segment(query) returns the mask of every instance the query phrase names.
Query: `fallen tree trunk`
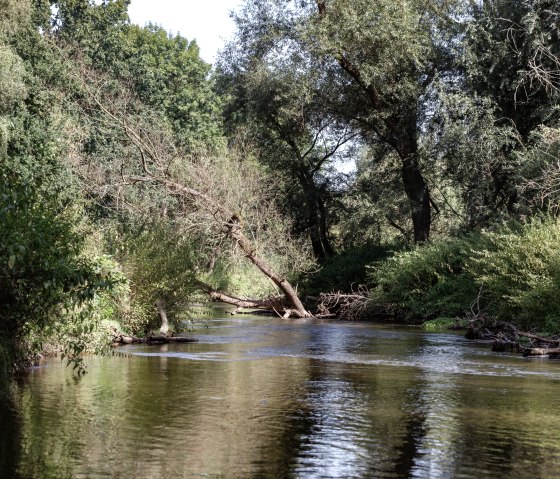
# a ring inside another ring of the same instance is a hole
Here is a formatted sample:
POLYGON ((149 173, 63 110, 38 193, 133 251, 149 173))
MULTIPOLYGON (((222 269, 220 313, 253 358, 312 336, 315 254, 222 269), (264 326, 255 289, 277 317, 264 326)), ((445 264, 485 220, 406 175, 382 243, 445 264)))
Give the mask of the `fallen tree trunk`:
POLYGON ((524 357, 560 357, 560 336, 555 336, 545 337, 537 335, 533 333, 519 331, 516 326, 510 323, 502 321, 496 321, 483 315, 475 315, 474 320, 471 320, 469 329, 466 335, 467 339, 490 339, 494 340, 492 351, 497 352, 521 352, 524 357), (529 340, 530 347, 524 347, 519 341, 520 338, 525 338, 529 340))
POLYGON ((560 339, 556 337, 544 337, 540 336, 530 333, 518 331, 517 334, 520 336, 528 338, 529 340, 536 341, 540 343, 550 344, 553 345, 560 346, 560 339))
POLYGON ((271 313, 284 317, 290 309, 290 305, 286 304, 286 298, 282 296, 273 296, 261 299, 242 298, 216 290, 211 286, 201 281, 197 281, 198 286, 214 300, 230 304, 238 308, 230 314, 236 314, 238 309, 245 308, 269 311, 271 313))
POLYGON ((560 356, 560 348, 525 348, 523 351, 523 356, 526 357, 544 357, 542 356, 556 357, 560 356))
POLYGON ((248 260, 254 265, 280 289, 284 295, 289 308, 284 308, 285 315, 304 318, 313 316, 304 306, 295 290, 288 280, 274 271, 266 261, 257 254, 256 248, 243 232, 241 220, 240 216, 229 210, 220 203, 206 194, 190 187, 172 180, 166 177, 162 177, 152 176, 151 178, 163 185, 170 191, 197 200, 201 206, 215 217, 219 215, 225 233, 230 239, 234 240, 237 245, 243 252, 248 260))
POLYGON ((156 336, 149 336, 142 338, 137 337, 128 335, 121 334, 113 337, 113 345, 116 346, 134 344, 155 344, 178 343, 187 343, 198 342, 198 339, 176 336, 178 337, 156 336))

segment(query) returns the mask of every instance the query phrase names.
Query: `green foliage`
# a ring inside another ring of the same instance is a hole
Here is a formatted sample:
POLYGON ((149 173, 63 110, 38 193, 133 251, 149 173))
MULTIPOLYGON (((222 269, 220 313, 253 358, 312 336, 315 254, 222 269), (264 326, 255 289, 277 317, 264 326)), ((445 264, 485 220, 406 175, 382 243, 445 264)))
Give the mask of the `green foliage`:
POLYGON ((125 62, 121 76, 133 83, 135 93, 148 105, 164 113, 170 122, 179 144, 191 148, 203 148, 207 150, 223 147, 221 121, 221 97, 213 90, 213 82, 210 76, 210 66, 199 57, 199 48, 195 41, 190 42, 179 35, 171 36, 161 27, 151 25, 146 27, 129 26, 125 33, 125 62))
POLYGON ((560 223, 556 218, 541 220, 534 220, 525 225, 499 229, 495 232, 486 232, 481 235, 481 241, 477 246, 468 262, 468 267, 477 284, 483 288, 483 303, 491 313, 499 319, 513 320, 522 327, 553 331, 560 329, 560 297, 557 292, 560 285, 560 253, 558 249, 560 238, 560 223))
POLYGON ((0 183, 0 317, 2 321, 0 335, 14 344, 13 349, 18 352, 20 361, 27 353, 40 353, 44 339, 56 335, 62 337, 61 330, 73 330, 62 343, 75 359, 84 350, 83 341, 78 343, 74 338, 94 329, 95 325, 89 319, 88 308, 98 292, 111 290, 120 279, 104 269, 102 263, 83 254, 83 239, 76 227, 79 222, 79 211, 61 206, 55 198, 42 195, 30 186, 4 174, 0 183))
POLYGON ((380 265, 371 267, 370 279, 377 287, 370 293, 374 302, 385 305, 390 310, 394 310, 407 321, 421 321, 441 316, 459 316, 464 315, 477 293, 477 286, 465 268, 465 263, 471 252, 471 239, 449 239, 436 241, 396 255, 380 265))
POLYGON ((422 142, 422 153, 432 188, 432 196, 438 203, 454 229, 471 231, 494 222, 506 220, 518 209, 518 188, 521 181, 521 163, 519 157, 508 153, 516 146, 517 139, 515 130, 511 124, 497 123, 496 116, 500 114, 493 101, 487 98, 472 97, 462 92, 449 92, 443 82, 436 85, 438 107, 428 123, 427 133, 422 142), (434 157, 438 160, 437 165, 433 166, 434 157))
POLYGON ((560 327, 560 300, 556 292, 560 286, 560 257, 557 246, 560 239, 560 223, 558 219, 550 218, 509 226, 504 226, 492 231, 485 231, 462 238, 439 241, 397 255, 371 270, 371 280, 378 285, 370 294, 374 304, 383 305, 390 310, 397 310, 400 316, 407 320, 422 321, 436 317, 462 317, 468 312, 483 312, 501 320, 511 321, 522 327, 542 330, 557 331, 560 327))
POLYGON ((13 35, 23 28, 29 22, 31 14, 31 0, 0 0, 0 11, 2 14, 0 17, 0 42, 13 35))
POLYGON ((105 0, 98 2, 91 0, 61 0, 54 2, 56 9, 56 15, 54 19, 53 31, 61 41, 84 57, 89 62, 96 65, 100 68, 109 68, 117 63, 122 57, 122 48, 124 40, 123 31, 128 25, 128 16, 127 11, 129 0, 105 0))
POLYGON ((413 237, 413 232, 408 222, 410 215, 410 205, 407 199, 403 188, 399 160, 397 156, 381 145, 377 145, 370 148, 362 149, 350 185, 341 201, 345 210, 339 216, 337 227, 339 240, 342 248, 358 247, 365 242, 374 243, 399 243, 410 244, 413 237))
POLYGON ((560 192, 558 185, 560 174, 560 164, 558 160, 560 156, 560 129, 557 124, 551 127, 541 126, 531 133, 530 140, 524 149, 517 152, 518 160, 522 167, 521 173, 524 180, 521 185, 523 198, 529 211, 546 211, 557 216, 560 211, 560 192))
MULTIPOLYGON (((195 279, 197 253, 193 238, 189 236, 176 225, 163 222, 150 222, 141 225, 127 228, 126 232, 111 239, 116 254, 128 279, 128 286, 121 297, 128 298, 118 306, 118 315, 112 316, 120 318, 123 327, 127 332, 138 333, 159 328, 161 324, 156 309, 156 301, 161 301, 176 329, 180 329, 180 314, 186 310, 189 299, 196 288, 195 279)), ((107 319, 111 317, 110 313, 106 315, 107 319)))
POLYGON ((302 286, 303 291, 308 295, 314 296, 324 292, 347 292, 356 291, 362 286, 367 286, 370 282, 366 265, 370 265, 387 259, 392 253, 392 248, 374 245, 365 245, 343 251, 335 256, 327 259, 322 263, 317 271, 306 274, 302 286))
POLYGON ((20 57, 12 51, 9 47, 0 45, 0 115, 5 114, 10 111, 14 103, 26 96, 27 90, 24 80, 25 74, 25 68, 20 57))
POLYGON ((453 328, 453 327, 457 326, 457 318, 442 317, 438 317, 438 318, 431 320, 426 321, 422 324, 422 328, 426 330, 431 332, 448 330, 453 328))
POLYGON ((493 0, 475 4, 473 11, 474 20, 467 24, 464 46, 464 63, 466 71, 467 88, 481 96, 491 98, 499 109, 498 118, 507 118, 512 122, 523 140, 527 139, 532 131, 540 124, 548 122, 556 116, 551 114, 558 99, 558 61, 560 54, 558 23, 560 8, 559 2, 537 1, 515 1, 493 0))

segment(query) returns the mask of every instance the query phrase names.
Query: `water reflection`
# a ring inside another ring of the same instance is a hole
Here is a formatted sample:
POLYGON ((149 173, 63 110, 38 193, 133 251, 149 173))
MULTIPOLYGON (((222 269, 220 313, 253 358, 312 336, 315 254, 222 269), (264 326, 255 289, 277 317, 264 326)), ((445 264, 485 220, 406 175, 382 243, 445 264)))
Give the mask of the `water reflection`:
POLYGON ((19 389, 17 429, 2 415, 0 442, 0 468, 3 477, 11 477, 10 458, 18 477, 284 477, 430 477, 555 477, 560 461, 559 364, 550 362, 530 362, 515 356, 496 356, 456 335, 427 334, 419 331, 362 324, 281 321, 248 318, 217 322, 199 335, 201 343, 154 347, 136 346, 125 349, 126 355, 90 360, 90 373, 79 382, 56 360, 34 371, 28 383, 19 389))

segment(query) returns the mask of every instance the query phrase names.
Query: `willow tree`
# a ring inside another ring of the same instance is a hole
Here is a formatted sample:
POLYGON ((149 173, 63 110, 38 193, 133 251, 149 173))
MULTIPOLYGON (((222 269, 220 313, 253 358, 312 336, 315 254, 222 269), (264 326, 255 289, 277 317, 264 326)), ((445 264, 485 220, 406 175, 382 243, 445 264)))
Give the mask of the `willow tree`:
POLYGON ((449 43, 443 32, 453 32, 456 2, 361 0, 321 0, 293 1, 249 0, 236 19, 239 31, 235 43, 249 69, 252 63, 245 58, 263 58, 271 64, 295 54, 305 58, 301 68, 317 71, 330 86, 325 93, 325 111, 333 112, 362 134, 367 140, 386 144, 398 155, 401 165, 401 180, 409 202, 415 242, 422 242, 428 240, 432 220, 430 191, 422 170, 419 148, 422 120, 427 108, 426 95, 436 75, 449 69, 449 43))
MULTIPOLYGON (((519 193, 525 177, 540 176, 540 166, 535 163, 533 154, 525 154, 528 147, 530 151, 534 143, 542 140, 545 145, 550 138, 542 138, 541 129, 557 127, 560 116, 558 108, 560 101, 560 4, 554 1, 542 0, 528 1, 488 0, 475 3, 465 32, 463 65, 464 77, 464 91, 472 98, 477 98, 479 103, 484 102, 492 111, 494 129, 511 129, 510 141, 503 141, 497 146, 493 161, 488 162, 488 174, 477 178, 479 185, 486 184, 489 192, 482 201, 484 214, 479 219, 479 223, 495 218, 496 212, 505 211, 509 215, 528 214, 526 206, 519 193)), ((548 161, 555 161, 553 154, 548 161)))

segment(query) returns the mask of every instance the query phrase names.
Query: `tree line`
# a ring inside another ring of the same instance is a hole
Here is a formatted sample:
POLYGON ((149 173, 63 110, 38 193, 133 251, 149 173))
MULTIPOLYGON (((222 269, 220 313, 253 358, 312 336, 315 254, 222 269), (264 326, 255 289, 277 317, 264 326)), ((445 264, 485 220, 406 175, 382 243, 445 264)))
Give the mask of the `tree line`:
MULTIPOLYGON (((203 294, 241 306, 266 307, 282 315, 303 317, 318 314, 310 298, 333 291, 350 293, 361 284, 369 288, 367 315, 380 314, 421 321, 464 311, 477 296, 493 315, 526 316, 532 305, 503 290, 508 280, 536 276, 536 283, 556 284, 556 252, 551 247, 544 259, 533 242, 556 237, 559 177, 560 7, 555 1, 379 0, 247 0, 233 16, 238 28, 213 67, 201 60, 197 43, 153 25, 141 27, 129 23, 127 0, 0 1, 0 285, 0 353, 3 375, 48 346, 64 345, 65 353, 79 366, 83 350, 104 350, 115 328, 138 334, 157 327, 162 307, 180 325, 187 303, 203 294), (460 299, 441 292, 463 274, 469 277, 460 299), (496 268, 477 269, 475 257, 492 257, 496 268), (514 307, 492 308, 497 302, 514 307), (499 256, 510 247, 510 257, 499 256)), ((553 326, 559 313, 554 306, 545 315, 553 326)))

